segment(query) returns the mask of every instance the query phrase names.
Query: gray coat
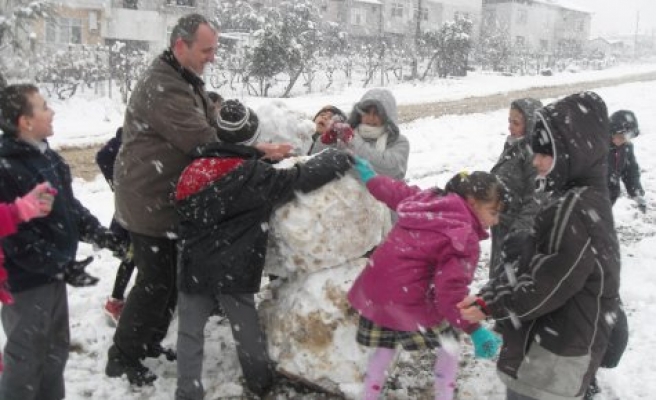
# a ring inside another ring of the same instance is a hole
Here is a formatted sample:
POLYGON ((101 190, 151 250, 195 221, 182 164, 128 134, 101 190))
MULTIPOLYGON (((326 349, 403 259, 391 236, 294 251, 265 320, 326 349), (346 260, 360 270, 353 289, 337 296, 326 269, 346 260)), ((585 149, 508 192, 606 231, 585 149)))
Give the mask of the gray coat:
MULTIPOLYGON (((396 101, 393 95, 388 89, 375 88, 366 92, 361 99, 355 106, 349 117, 349 124, 355 129, 361 122, 361 117, 358 111, 371 105, 375 105, 383 121, 383 124, 388 135, 386 148, 382 152, 376 149, 376 140, 365 139, 356 134, 350 142, 345 146, 355 154, 369 161, 376 173, 389 176, 398 179, 404 179, 406 174, 409 155, 409 141, 400 132, 397 124, 398 116, 396 101)), ((315 154, 332 145, 326 145, 320 142, 320 137, 316 137, 310 154, 315 154)))
POLYGON ((499 224, 491 228, 492 242, 490 266, 490 277, 494 277, 497 272, 501 262, 501 248, 504 240, 510 232, 519 231, 529 231, 532 227, 535 216, 539 208, 539 203, 535 196, 535 185, 536 171, 532 164, 533 156, 528 138, 535 125, 535 113, 542 105, 541 101, 531 98, 524 98, 512 102, 511 107, 521 111, 525 119, 525 136, 519 140, 506 142, 502 153, 490 172, 496 175, 506 186, 511 196, 511 200, 501 215, 499 224))
POLYGON ((123 143, 116 159, 114 176, 116 217, 120 224, 130 231, 153 237, 172 237, 177 231, 178 220, 174 207, 173 194, 181 172, 191 161, 190 152, 201 144, 218 141, 211 103, 206 96, 202 80, 179 65, 170 52, 166 52, 153 62, 137 83, 127 108, 123 128, 123 143))

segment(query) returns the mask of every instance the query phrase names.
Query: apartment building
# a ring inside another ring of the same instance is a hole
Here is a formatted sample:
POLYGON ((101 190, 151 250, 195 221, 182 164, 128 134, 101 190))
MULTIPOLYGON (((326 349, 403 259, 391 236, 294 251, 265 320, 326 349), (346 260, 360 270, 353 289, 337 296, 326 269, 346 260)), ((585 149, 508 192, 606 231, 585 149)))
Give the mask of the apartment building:
POLYGON ((477 34, 482 14, 482 0, 322 0, 318 4, 326 19, 340 24, 344 30, 353 36, 362 37, 381 35, 399 35, 413 36, 417 28, 417 18, 420 18, 419 25, 422 32, 438 29, 444 22, 452 21, 458 16, 466 17, 472 20, 474 28, 474 35, 477 34))
POLYGON ((484 29, 500 29, 507 35, 514 51, 526 51, 541 52, 547 55, 551 54, 566 55, 579 53, 586 46, 590 33, 591 12, 566 0, 483 0, 483 7, 484 29))

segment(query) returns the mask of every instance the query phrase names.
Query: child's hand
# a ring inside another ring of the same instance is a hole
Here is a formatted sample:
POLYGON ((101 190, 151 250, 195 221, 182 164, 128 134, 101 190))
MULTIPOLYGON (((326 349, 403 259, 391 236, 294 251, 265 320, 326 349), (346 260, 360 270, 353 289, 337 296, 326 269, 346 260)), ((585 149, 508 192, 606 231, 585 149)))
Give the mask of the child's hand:
POLYGON ((52 188, 48 182, 44 182, 39 184, 23 197, 16 200, 15 203, 20 219, 25 222, 37 217, 44 217, 50 213, 54 201, 54 197, 57 193, 56 189, 52 188))
POLYGON ((482 308, 480 304, 483 300, 475 296, 468 296, 456 305, 460 311, 462 318, 470 322, 479 322, 486 319, 487 315, 482 308))
POLYGON ((342 122, 333 122, 324 132, 321 136, 322 143, 327 144, 332 144, 338 141, 338 140, 344 143, 349 143, 354 135, 353 130, 349 124, 342 122))
POLYGON ((470 335, 474 346, 476 358, 491 359, 496 355, 502 342, 500 338, 489 330, 483 327, 480 327, 470 335))

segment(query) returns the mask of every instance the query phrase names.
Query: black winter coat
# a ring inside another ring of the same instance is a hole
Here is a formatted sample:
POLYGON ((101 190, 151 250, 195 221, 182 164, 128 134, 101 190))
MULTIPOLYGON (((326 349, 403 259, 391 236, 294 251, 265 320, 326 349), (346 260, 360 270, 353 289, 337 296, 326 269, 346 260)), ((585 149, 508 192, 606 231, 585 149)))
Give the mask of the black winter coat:
POLYGON ((19 292, 63 279, 64 267, 74 260, 80 240, 91 242, 105 247, 110 234, 88 210, 75 198, 72 190, 70 168, 59 155, 48 147, 44 152, 32 145, 4 134, 0 139, 0 202, 11 202, 27 193, 37 184, 47 181, 57 190, 51 213, 43 218, 36 218, 27 223, 21 224, 17 233, 2 240, 2 244, 6 258, 5 266, 9 274, 9 284, 11 292, 19 292))
MULTIPOLYGON (((180 225, 179 288, 182 292, 196 294, 241 293, 255 293, 259 291, 268 241, 268 222, 275 208, 293 199, 296 191, 309 192, 335 179, 347 171, 352 165, 351 157, 345 153, 334 149, 328 149, 305 162, 288 169, 277 169, 268 163, 258 159, 263 155, 251 147, 218 143, 201 146, 194 157, 240 158, 243 162, 232 168, 221 172, 221 177, 196 193, 177 201, 176 207, 181 221, 180 225)), ((180 182, 193 178, 192 165, 182 173, 180 182)))
POLYGON ((608 185, 612 204, 614 204, 619 196, 621 190, 620 183, 623 182, 627 192, 630 197, 640 196, 644 196, 644 192, 640 180, 640 168, 637 162, 634 152, 634 148, 632 143, 627 143, 619 147, 611 143, 608 159, 609 168, 608 175, 608 185))
POLYGON ((554 168, 548 177, 554 200, 540 211, 536 219, 534 256, 528 265, 520 265, 517 270, 517 283, 512 284, 502 275, 485 286, 481 293, 496 320, 506 321, 513 318, 520 323, 515 329, 511 324, 502 324, 504 340, 498 363, 499 374, 503 382, 515 392, 537 399, 577 399, 582 396, 599 366, 608 342, 611 329, 608 318, 618 312, 619 300, 620 257, 606 181, 608 142, 607 138, 608 120, 605 104, 595 93, 584 93, 570 96, 538 111, 538 116, 554 144, 554 168))
POLYGON ((506 142, 503 151, 498 160, 490 172, 494 174, 504 183, 510 194, 510 202, 506 206, 501 214, 499 223, 491 228, 492 241, 489 273, 491 278, 497 274, 502 260, 501 248, 505 239, 510 232, 523 231, 530 231, 533 226, 534 219, 539 209, 539 204, 535 191, 535 186, 536 171, 532 164, 533 155, 528 138, 535 125, 535 111, 543 105, 537 100, 529 98, 515 100, 511 105, 520 109, 525 119, 525 137, 510 143, 506 142))

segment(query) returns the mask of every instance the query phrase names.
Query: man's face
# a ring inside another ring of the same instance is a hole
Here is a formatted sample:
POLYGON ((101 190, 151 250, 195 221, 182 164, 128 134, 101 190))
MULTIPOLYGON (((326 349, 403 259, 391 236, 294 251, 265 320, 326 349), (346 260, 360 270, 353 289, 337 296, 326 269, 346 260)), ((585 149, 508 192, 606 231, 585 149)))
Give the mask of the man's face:
POLYGON ((194 41, 189 46, 179 38, 175 44, 176 57, 182 66, 192 71, 201 76, 207 63, 213 62, 218 45, 218 33, 212 29, 208 24, 201 24, 198 28, 194 41))

